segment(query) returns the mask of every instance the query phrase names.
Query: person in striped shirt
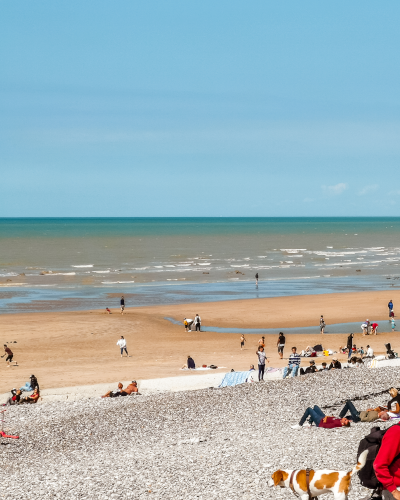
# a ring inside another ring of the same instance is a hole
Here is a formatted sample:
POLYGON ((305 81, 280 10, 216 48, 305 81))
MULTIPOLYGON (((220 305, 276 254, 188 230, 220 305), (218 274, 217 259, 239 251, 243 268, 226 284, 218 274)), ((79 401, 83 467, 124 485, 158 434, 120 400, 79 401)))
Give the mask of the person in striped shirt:
POLYGON ((283 373, 283 379, 285 379, 288 374, 289 369, 291 370, 292 376, 293 377, 297 376, 297 373, 299 369, 301 361, 300 356, 297 352, 297 348, 296 347, 292 347, 292 353, 289 358, 288 366, 284 368, 283 373))

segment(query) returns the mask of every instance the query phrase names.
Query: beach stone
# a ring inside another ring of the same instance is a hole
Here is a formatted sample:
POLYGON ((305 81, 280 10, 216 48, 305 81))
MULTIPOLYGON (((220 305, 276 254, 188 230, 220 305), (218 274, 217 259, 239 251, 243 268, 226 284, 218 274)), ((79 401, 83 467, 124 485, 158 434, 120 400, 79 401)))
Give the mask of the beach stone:
MULTIPOLYGON (((2 440, 0 459, 0 483, 7 499, 45 499, 49 498, 94 499, 126 498, 131 499, 203 499, 223 498, 256 500, 261 498, 278 499, 294 498, 290 490, 269 488, 267 484, 272 472, 279 468, 324 468, 350 471, 355 463, 358 444, 374 424, 360 423, 347 428, 327 430, 314 427, 297 431, 291 429, 308 406, 318 405, 328 414, 337 414, 346 399, 365 398, 353 401, 359 410, 387 403, 389 387, 400 385, 398 368, 350 369, 262 383, 245 384, 232 388, 153 394, 134 398, 92 399, 74 401, 62 400, 41 404, 7 408, 6 427, 21 436, 19 440, 2 440)), ((349 499, 360 500, 367 493, 355 475, 349 499)), ((380 423, 381 428, 387 428, 391 423, 380 423)))

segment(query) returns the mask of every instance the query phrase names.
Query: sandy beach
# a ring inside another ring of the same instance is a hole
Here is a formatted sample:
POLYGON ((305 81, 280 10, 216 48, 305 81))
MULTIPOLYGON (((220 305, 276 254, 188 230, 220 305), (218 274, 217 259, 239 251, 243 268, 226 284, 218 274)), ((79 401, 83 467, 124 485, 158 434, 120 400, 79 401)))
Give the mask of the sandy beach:
MULTIPOLYGON (((189 354, 195 359, 197 366, 215 364, 223 370, 247 370, 251 364, 256 364, 255 353, 259 335, 247 335, 245 349, 240 351, 239 334, 203 332, 185 332, 183 326, 175 325, 164 319, 167 315, 181 321, 185 316, 192 317, 198 312, 202 318, 203 324, 222 327, 243 328, 277 327, 282 328, 316 325, 322 312, 328 324, 341 322, 362 321, 366 318, 387 318, 387 300, 393 299, 395 306, 400 300, 400 292, 369 292, 288 297, 137 308, 128 308, 123 316, 114 308, 110 316, 101 311, 11 314, 0 315, 0 323, 3 343, 8 343, 19 366, 7 368, 3 358, 0 365, 1 376, 0 391, 4 392, 27 381, 32 372, 37 376, 42 387, 54 388, 103 383, 113 383, 118 380, 158 378, 183 375, 192 376, 202 372, 185 372, 180 370, 189 354), (130 357, 121 358, 116 343, 121 334, 126 338, 130 357)), ((296 345, 299 349, 322 342, 324 347, 336 350, 346 342, 346 334, 308 335, 288 334, 285 358, 289 355, 291 346, 296 345)), ((384 353, 384 343, 389 341, 398 351, 398 333, 390 333, 389 321, 381 322, 378 336, 363 337, 360 331, 355 332, 355 344, 365 346, 368 342, 377 353, 384 353)), ((270 366, 284 366, 288 361, 279 359, 276 348, 276 337, 271 335, 266 337, 266 350, 270 360, 270 366)), ((308 360, 302 360, 302 365, 308 365, 308 360)))

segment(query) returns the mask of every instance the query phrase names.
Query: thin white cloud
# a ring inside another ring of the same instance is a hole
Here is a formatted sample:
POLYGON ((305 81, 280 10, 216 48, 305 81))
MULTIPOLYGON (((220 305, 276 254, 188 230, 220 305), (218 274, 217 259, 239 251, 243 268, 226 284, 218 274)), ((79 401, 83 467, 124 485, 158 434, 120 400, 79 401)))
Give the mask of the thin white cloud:
POLYGON ((358 194, 359 196, 363 196, 373 192, 377 191, 379 187, 379 185, 375 184, 371 185, 367 185, 362 188, 358 194))
POLYGON ((336 196, 342 194, 344 191, 348 189, 348 185, 345 183, 337 183, 339 184, 328 186, 322 186, 322 187, 328 194, 336 196))

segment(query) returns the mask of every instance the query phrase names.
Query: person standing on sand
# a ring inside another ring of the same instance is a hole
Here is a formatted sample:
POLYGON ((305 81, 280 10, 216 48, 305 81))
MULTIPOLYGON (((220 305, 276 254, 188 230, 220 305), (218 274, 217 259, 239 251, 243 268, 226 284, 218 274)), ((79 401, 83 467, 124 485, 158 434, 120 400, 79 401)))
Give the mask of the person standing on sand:
POLYGON ((283 359, 283 353, 285 345, 285 337, 282 331, 279 333, 278 342, 277 340, 278 353, 280 357, 280 359, 283 359))
POLYGON ((262 346, 261 345, 256 353, 258 357, 258 363, 259 373, 258 375, 259 381, 264 380, 265 364, 266 359, 269 363, 269 360, 267 360, 266 354, 264 351, 264 347, 262 346))
POLYGON ((263 347, 264 349, 265 345, 265 338, 263 335, 260 340, 259 338, 259 342, 258 340, 259 347, 263 347))
POLYGON ((122 314, 124 314, 125 304, 124 296, 122 296, 120 300, 121 315, 122 314))
POLYGON ((242 334, 240 338, 241 346, 241 350, 243 350, 245 343, 246 340, 243 334, 242 334))
POLYGON ((353 341, 354 334, 352 333, 351 332, 347 339, 348 358, 349 360, 352 355, 353 341))
POLYGON ((123 351, 125 351, 128 358, 128 354, 126 341, 122 335, 119 341, 118 340, 116 346, 117 344, 120 348, 121 353, 121 357, 123 357, 123 351))
POLYGON ((201 331, 201 319, 198 313, 196 313, 194 321, 195 327, 195 331, 201 331))
POLYGON ((391 298, 388 304, 389 316, 390 319, 392 317, 393 305, 392 299, 391 298))
POLYGON ((320 333, 323 334, 324 334, 324 329, 326 326, 323 316, 324 315, 321 315, 320 320, 320 333))
POLYGON ((258 271, 255 275, 256 282, 256 286, 258 286, 258 280, 259 278, 258 271))

